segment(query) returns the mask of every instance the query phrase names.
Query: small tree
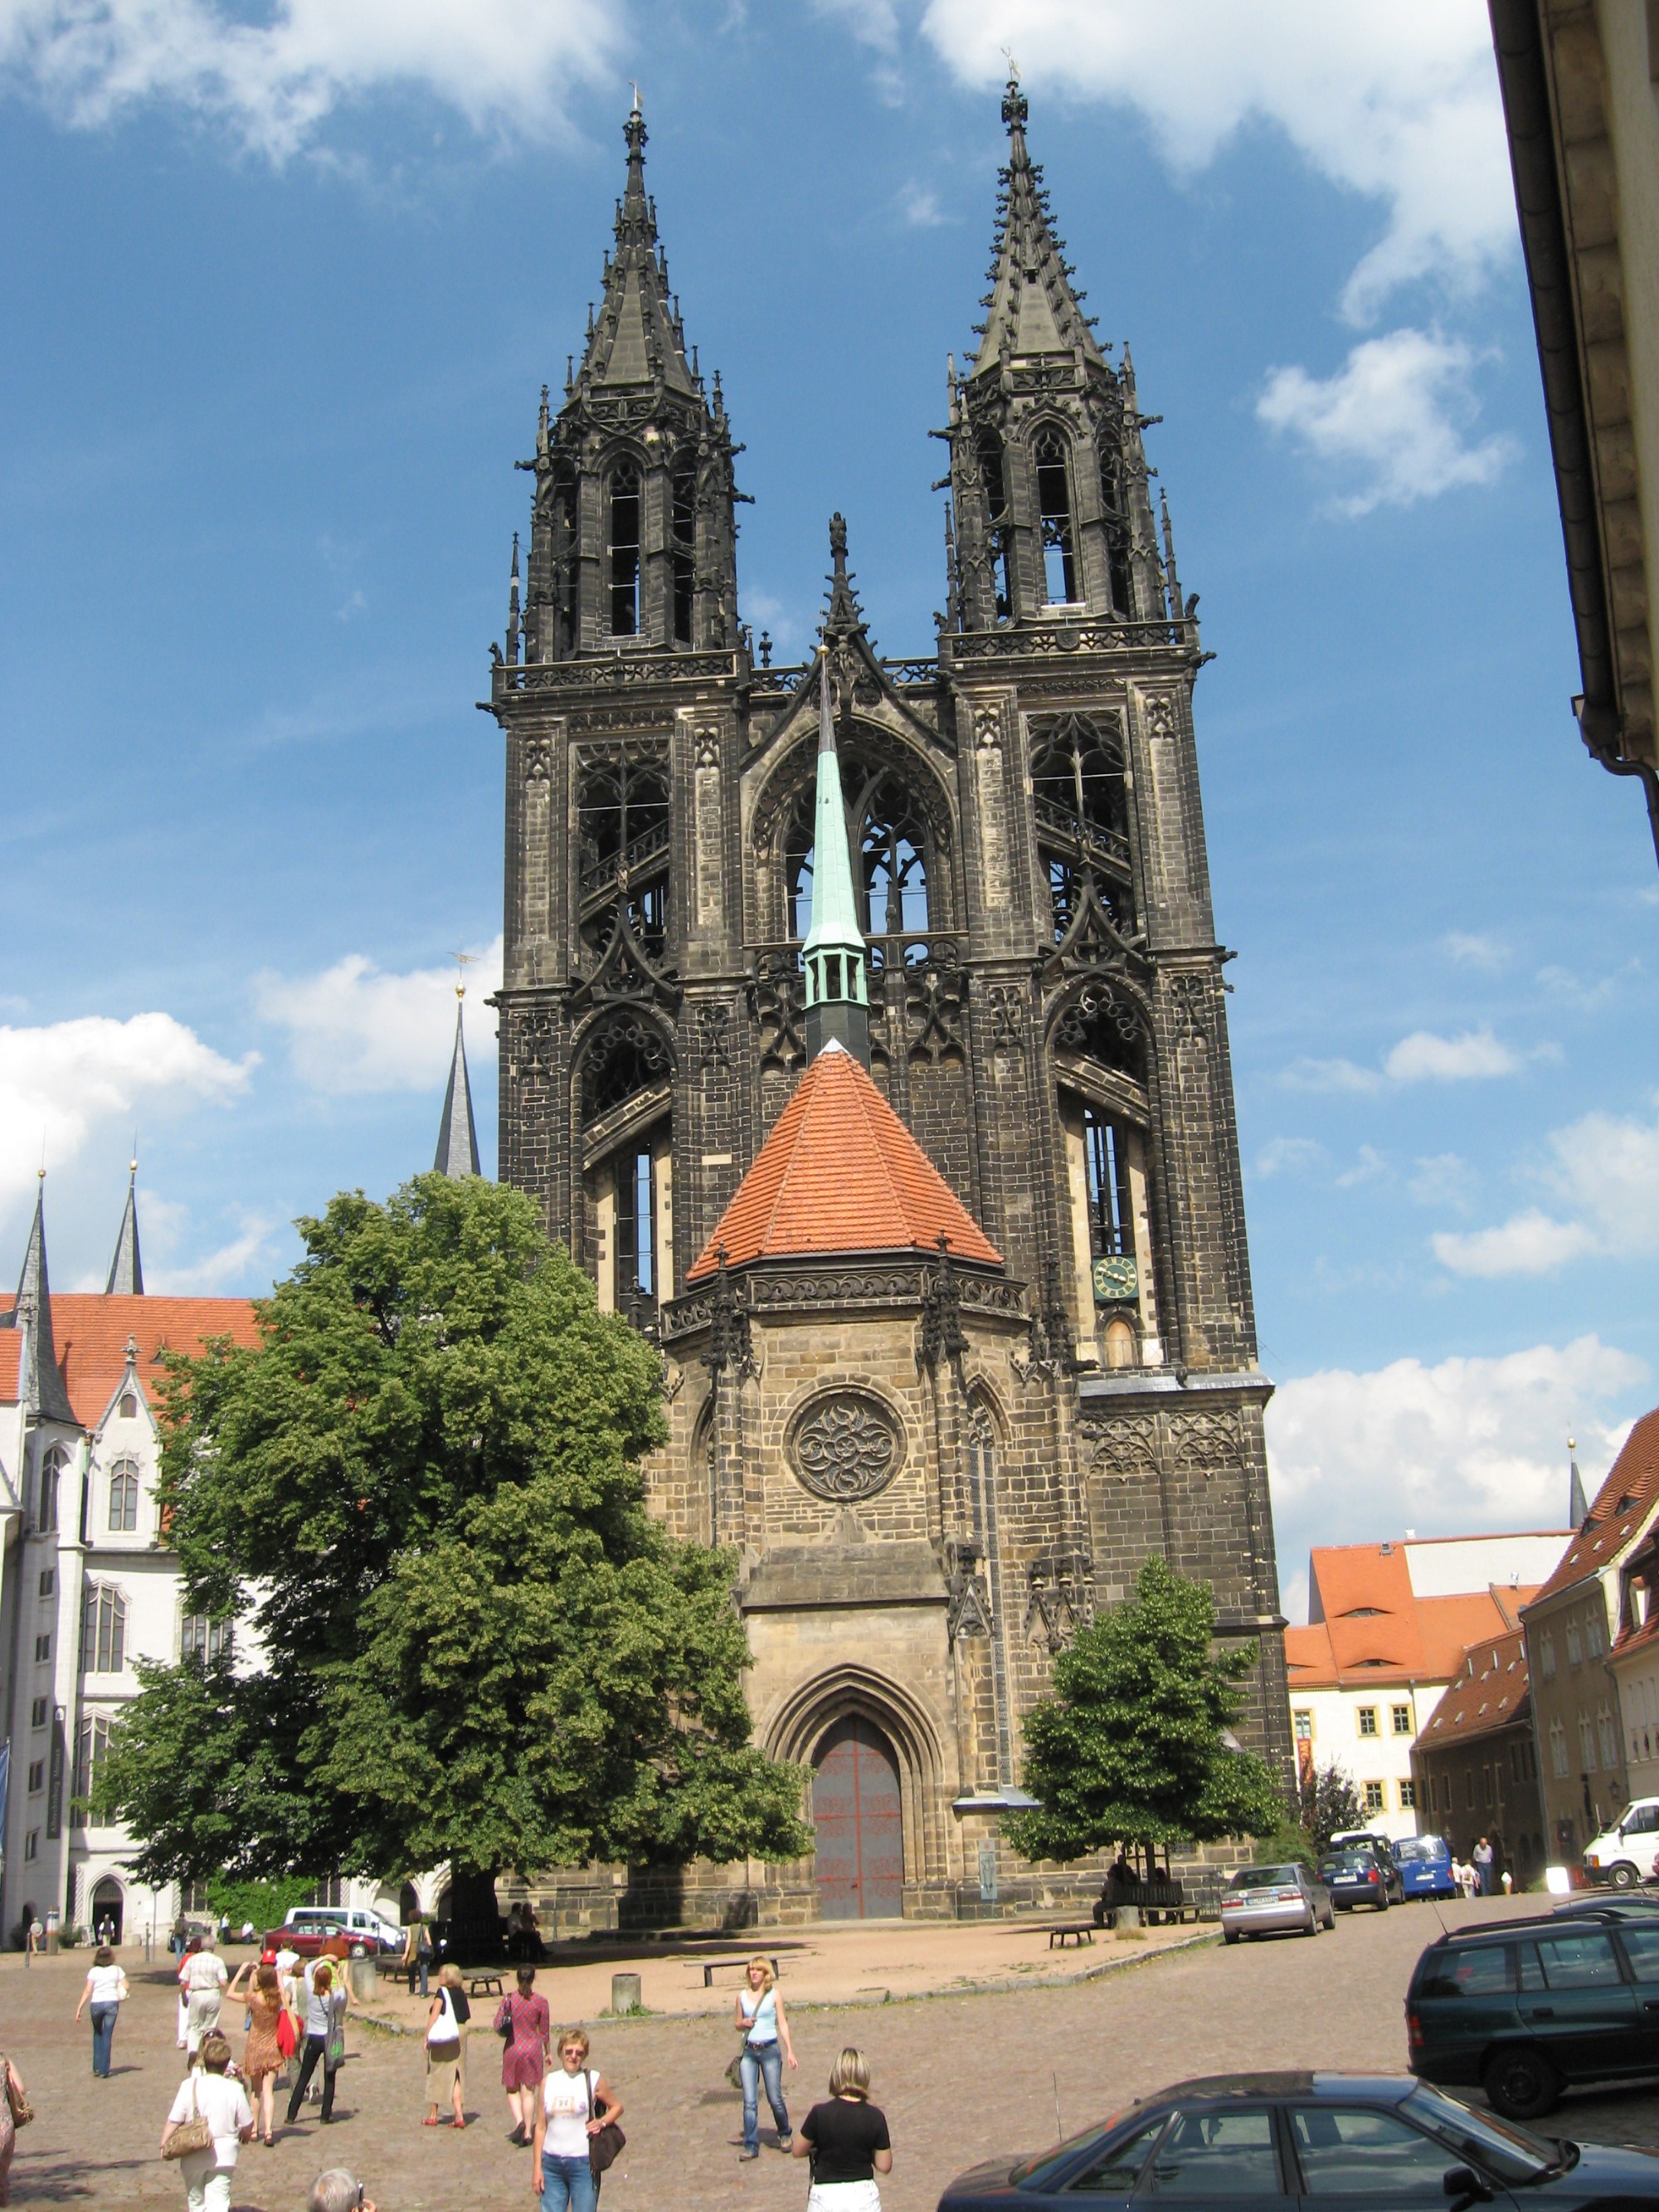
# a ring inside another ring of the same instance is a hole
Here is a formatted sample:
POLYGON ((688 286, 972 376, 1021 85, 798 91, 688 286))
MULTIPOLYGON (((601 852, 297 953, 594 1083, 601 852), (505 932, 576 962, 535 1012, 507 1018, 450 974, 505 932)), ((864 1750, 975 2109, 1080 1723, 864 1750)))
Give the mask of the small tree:
POLYGON ((1302 1784, 1300 1796, 1300 1821, 1320 1851, 1326 1849, 1335 1834, 1364 1828, 1365 1814, 1354 1784, 1334 1757, 1302 1784))
POLYGON ((1255 1664, 1254 1644, 1215 1650, 1214 1594, 1154 1557, 1142 1568, 1134 1598, 1084 1630, 1054 1662, 1053 1694, 1034 1706, 1025 1723, 1025 1787, 1041 1801, 1038 1809, 1004 1816, 1003 1831, 1023 1856, 1067 1862, 1121 1841, 1146 1844, 1271 1833, 1286 1816, 1283 1792, 1265 1761, 1230 1744, 1229 1732, 1244 1702, 1235 1686, 1255 1664))
POLYGON ((234 1655, 138 1668, 142 1687, 112 1741, 94 1797, 141 1838, 131 1864, 142 1880, 322 1875, 449 1863, 459 1925, 493 1927, 495 1873, 600 1858, 640 1863, 799 1856, 811 1843, 799 1816, 802 1777, 752 1747, 742 1680, 750 1659, 724 1554, 675 1540, 645 1506, 640 1459, 663 1437, 659 1358, 621 1319, 599 1313, 592 1288, 522 1194, 482 1181, 425 1175, 380 1207, 356 1193, 300 1224, 307 1256, 261 1308, 258 1348, 222 1343, 168 1364, 161 1502, 194 1609, 252 1626, 234 1655))

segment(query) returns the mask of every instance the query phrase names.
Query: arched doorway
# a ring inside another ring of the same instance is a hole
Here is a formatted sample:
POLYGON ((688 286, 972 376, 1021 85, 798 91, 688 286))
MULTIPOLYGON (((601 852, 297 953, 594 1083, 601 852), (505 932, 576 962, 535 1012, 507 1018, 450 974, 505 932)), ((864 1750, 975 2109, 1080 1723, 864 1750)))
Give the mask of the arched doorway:
POLYGON ((421 1917, 420 1901, 417 1889, 411 1881, 404 1881, 401 1887, 398 1903, 398 1917, 401 1924, 406 1927, 418 1921, 421 1917))
POLYGON ((90 1930, 95 1941, 103 1941, 118 1946, 124 1941, 124 1893, 120 1884, 112 1877, 104 1877, 94 1888, 90 1902, 90 1930), (101 1933, 107 1927, 110 1933, 101 1933))
POLYGON ((857 1713, 836 1721, 822 1738, 814 1758, 812 1807, 816 1838, 816 1874, 824 1918, 899 1917, 902 1909, 903 1856, 902 1807, 897 1759, 888 1738, 872 1722, 857 1713))

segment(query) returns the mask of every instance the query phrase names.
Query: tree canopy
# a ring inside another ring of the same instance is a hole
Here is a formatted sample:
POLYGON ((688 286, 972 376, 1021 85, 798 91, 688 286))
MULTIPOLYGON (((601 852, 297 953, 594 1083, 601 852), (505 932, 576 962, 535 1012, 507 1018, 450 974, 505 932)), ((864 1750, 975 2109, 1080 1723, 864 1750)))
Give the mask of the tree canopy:
POLYGON ((94 1801, 142 1838, 133 1867, 143 1880, 406 1870, 448 1859, 458 1877, 603 1859, 639 1863, 799 1856, 811 1842, 799 1819, 802 1778, 752 1747, 742 1682, 749 1656, 724 1554, 675 1540, 646 1510, 640 1460, 663 1438, 659 1358, 623 1321, 598 1312, 593 1289, 520 1193, 482 1181, 425 1175, 381 1206, 350 1193, 300 1224, 306 1255, 261 1308, 258 1349, 222 1342, 167 1364, 161 1504, 194 1609, 238 1621, 239 1646, 214 1661, 147 1666, 99 1779, 94 1801))
POLYGON ((1302 1784, 1300 1792, 1300 1821, 1318 1850, 1323 1850, 1336 1833, 1364 1830, 1367 1817, 1352 1780, 1334 1757, 1302 1784))
POLYGON ((1002 1831, 1024 1856, 1067 1862, 1119 1842, 1148 1844, 1271 1833, 1286 1816, 1282 1788, 1265 1761, 1230 1744, 1231 1726, 1244 1704, 1236 1686, 1255 1667, 1255 1644, 1213 1650, 1217 1618, 1210 1586, 1182 1577, 1159 1557, 1143 1566, 1133 1598, 1083 1629, 1054 1662, 1053 1693, 1033 1706, 1025 1723, 1024 1787, 1041 1802, 1036 1809, 1003 1816, 1002 1831))

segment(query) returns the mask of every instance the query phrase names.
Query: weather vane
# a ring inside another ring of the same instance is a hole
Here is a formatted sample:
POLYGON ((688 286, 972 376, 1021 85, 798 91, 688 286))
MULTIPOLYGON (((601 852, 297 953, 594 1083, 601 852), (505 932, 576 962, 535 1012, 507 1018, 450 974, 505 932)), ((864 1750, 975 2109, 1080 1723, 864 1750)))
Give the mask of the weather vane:
POLYGON ((1012 82, 1019 82, 1019 73, 1017 62, 1010 48, 1005 46, 1000 50, 1008 66, 1009 78, 1012 82))
POLYGON ((457 963, 458 978, 455 988, 458 1000, 464 999, 465 994, 465 969, 466 965, 474 963, 477 957, 459 950, 448 956, 457 963))

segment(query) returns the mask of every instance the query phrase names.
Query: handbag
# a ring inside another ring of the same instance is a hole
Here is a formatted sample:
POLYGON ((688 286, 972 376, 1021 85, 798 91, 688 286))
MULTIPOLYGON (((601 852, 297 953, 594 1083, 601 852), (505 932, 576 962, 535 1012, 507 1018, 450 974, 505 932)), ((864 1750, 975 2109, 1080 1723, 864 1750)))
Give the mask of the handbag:
POLYGON ((276 2039, 279 2054, 285 2061, 293 2057, 296 2047, 296 2034, 292 2014, 284 2007, 280 2013, 276 2032, 276 2039))
POLYGON ((515 2026, 512 2011, 512 2000, 510 1996, 503 1998, 494 2024, 495 2030, 507 2043, 511 2043, 515 2034, 515 2026))
POLYGON ((426 2037, 428 2051, 439 2063, 448 2063, 459 2055, 460 2038, 459 2027, 453 2013, 448 1990, 440 1991, 441 2008, 438 2018, 429 2025, 426 2037))
POLYGON ((730 2061, 725 2071, 725 2078, 733 2090, 741 2092, 743 2086, 741 2069, 742 2053, 740 2050, 730 2061))
POLYGON ((0 2068, 3 2068, 6 2099, 15 2129, 21 2129, 33 2119, 35 2113, 7 2060, 0 2055, 0 2068))
POLYGON ((191 2118, 179 2124, 170 2136, 162 2149, 164 2160, 177 2160, 194 2153, 210 2149, 213 2147, 213 2133, 208 2118, 200 2112, 197 2081, 191 2081, 191 2118))
POLYGON ((325 2071, 334 2071, 343 2064, 345 2056, 343 2022, 340 2014, 331 2012, 331 2022, 325 2043, 324 2062, 325 2071))
MULTIPOLYGON (((589 2136, 589 2160, 591 2171, 597 2179, 611 2166, 625 2147, 626 2136, 615 2122, 605 2122, 596 2134, 589 2136)), ((594 2116, 595 2091, 594 2076, 591 2071, 587 2075, 590 2118, 594 2116)))

